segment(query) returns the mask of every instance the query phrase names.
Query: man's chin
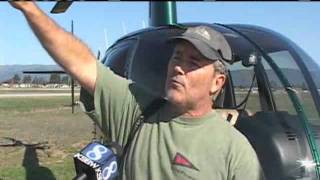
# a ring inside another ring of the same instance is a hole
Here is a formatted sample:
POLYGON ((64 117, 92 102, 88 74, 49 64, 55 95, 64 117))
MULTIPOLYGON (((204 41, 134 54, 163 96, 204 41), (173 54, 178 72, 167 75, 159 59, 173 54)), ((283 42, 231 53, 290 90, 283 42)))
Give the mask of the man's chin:
POLYGON ((169 93, 171 92, 167 93, 166 97, 167 99, 171 104, 179 106, 183 104, 183 101, 181 97, 180 97, 175 93, 169 93))

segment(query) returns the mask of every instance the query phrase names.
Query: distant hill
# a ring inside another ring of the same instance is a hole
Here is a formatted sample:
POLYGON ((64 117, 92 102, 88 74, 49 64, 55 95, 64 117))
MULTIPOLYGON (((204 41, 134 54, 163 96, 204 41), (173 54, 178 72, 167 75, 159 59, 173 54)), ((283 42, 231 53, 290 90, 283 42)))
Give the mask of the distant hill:
MULTIPOLYGON (((239 86, 248 87, 251 85, 251 81, 253 73, 253 71, 249 70, 234 70, 231 75, 235 86, 239 86)), ((289 82, 292 83, 293 86, 301 86, 303 82, 303 77, 300 71, 293 69, 283 69, 283 72, 286 77, 288 77, 289 82)), ((266 72, 268 76, 270 83, 271 81, 274 83, 278 86, 281 84, 279 80, 275 74, 272 70, 267 70, 266 72)), ((312 73, 314 77, 315 82, 318 87, 320 87, 320 75, 317 71, 317 73, 312 73)))
MULTIPOLYGON (((15 74, 18 74, 22 80, 23 76, 24 78, 24 75, 28 75, 21 72, 26 71, 49 71, 54 70, 52 71, 59 70, 63 70, 57 65, 0 65, 0 83, 9 79, 12 79, 15 74)), ((33 79, 34 76, 42 77, 46 80, 48 80, 50 76, 50 74, 46 75, 47 74, 28 74, 31 75, 33 79)))
MULTIPOLYGON (((25 74, 21 73, 24 71, 39 71, 62 70, 62 68, 57 65, 0 65, 0 83, 9 79, 14 78, 12 77, 16 74, 20 75, 21 80, 25 74)), ((249 87, 251 83, 252 71, 250 70, 234 70, 233 72, 232 70, 232 75, 233 81, 235 86, 238 86, 249 87)), ((291 69, 284 69, 283 71, 285 75, 289 78, 289 82, 293 83, 292 85, 296 85, 301 86, 302 82, 302 75, 299 70, 291 69)), ((270 81, 272 81, 278 85, 280 85, 279 81, 271 70, 267 70, 267 73, 270 81)), ((36 76, 41 77, 43 77, 47 82, 49 79, 50 75, 40 74, 29 74, 33 77, 32 78, 36 76)), ((313 73, 313 76, 315 76, 316 83, 319 88, 320 86, 320 74, 318 73, 313 73)))

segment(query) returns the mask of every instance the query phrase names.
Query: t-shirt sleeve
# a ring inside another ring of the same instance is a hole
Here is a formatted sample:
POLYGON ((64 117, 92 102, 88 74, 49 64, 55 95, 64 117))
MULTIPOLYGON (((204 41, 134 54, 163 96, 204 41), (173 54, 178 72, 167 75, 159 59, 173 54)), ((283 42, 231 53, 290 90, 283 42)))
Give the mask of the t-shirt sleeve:
POLYGON ((94 110, 86 113, 98 124, 105 136, 108 141, 113 141, 117 142, 121 145, 125 144, 128 138, 131 128, 133 124, 140 115, 142 110, 154 97, 143 88, 138 86, 137 84, 133 82, 115 74, 110 69, 99 62, 97 62, 97 78, 94 95, 94 110))
POLYGON ((231 166, 231 179, 234 180, 241 180, 245 179, 256 180, 264 180, 264 174, 261 167, 255 151, 252 147, 248 140, 240 133, 236 133, 238 134, 238 138, 237 142, 234 142, 233 150, 232 155, 232 159, 230 164, 231 166))

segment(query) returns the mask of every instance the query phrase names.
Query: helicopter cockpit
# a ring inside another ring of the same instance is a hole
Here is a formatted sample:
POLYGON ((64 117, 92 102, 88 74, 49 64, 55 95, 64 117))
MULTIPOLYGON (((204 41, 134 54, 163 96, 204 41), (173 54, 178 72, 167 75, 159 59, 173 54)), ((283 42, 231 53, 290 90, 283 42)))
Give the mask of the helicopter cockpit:
MULTIPOLYGON (((195 23, 180 24, 186 27, 191 26, 206 25, 221 33, 230 45, 233 53, 231 59, 225 59, 228 69, 228 79, 223 91, 217 98, 215 104, 218 109, 232 109, 240 112, 234 126, 246 136, 256 151, 267 179, 317 179, 319 172, 318 166, 320 161, 319 157, 320 129, 320 98, 319 94, 320 84, 320 70, 318 65, 296 45, 288 39, 277 33, 261 27, 248 25, 230 25, 195 23)), ((164 87, 167 70, 167 65, 173 49, 172 45, 166 43, 167 38, 183 32, 179 26, 168 26, 150 27, 127 35, 116 42, 107 50, 102 63, 111 68, 116 74, 139 83, 160 96, 164 95, 164 87)), ((93 109, 93 101, 82 95, 81 97, 88 112, 93 109)), ((82 89, 81 94, 85 93, 82 89)))

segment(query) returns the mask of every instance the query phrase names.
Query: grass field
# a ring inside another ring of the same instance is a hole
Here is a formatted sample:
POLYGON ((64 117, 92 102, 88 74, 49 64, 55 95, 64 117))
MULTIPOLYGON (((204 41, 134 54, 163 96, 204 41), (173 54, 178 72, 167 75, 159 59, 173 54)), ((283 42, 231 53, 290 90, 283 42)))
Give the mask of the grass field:
POLYGON ((72 179, 75 175, 72 156, 87 144, 93 136, 92 131, 92 122, 77 106, 73 115, 71 112, 70 101, 70 97, 26 97, 22 98, 0 98, 0 180, 21 180, 25 179, 30 180, 59 179, 72 179), (18 146, 10 147, 3 146, 13 143, 3 137, 13 138, 19 141, 18 146), (46 142, 37 146, 34 144, 46 142))
MULTIPOLYGON (((76 107, 74 115, 71 112, 70 101, 70 96, 64 96, 60 97, 30 97, 0 98, 0 180, 51 180, 56 179, 61 180, 68 179, 72 179, 75 175, 73 160, 73 155, 86 145, 92 138, 93 122, 81 111, 79 106, 76 107), (5 146, 13 143, 2 137, 14 138, 17 142, 17 146, 5 146), (44 142, 43 144, 35 145, 35 144, 44 142)), ((274 96, 278 109, 288 111, 292 114, 296 114, 288 97, 281 94, 274 96)), ((318 115, 313 107, 310 95, 306 94, 300 94, 300 98, 303 99, 303 103, 308 116, 319 120, 318 115)), ((247 108, 253 112, 259 111, 259 98, 256 94, 252 94, 248 101, 247 108)), ((237 101, 240 102, 244 98, 246 94, 237 94, 237 101)), ((22 93, 19 91, 1 90, 0 93, 22 93)), ((62 90, 45 90, 58 93, 62 90)))
MULTIPOLYGON (((25 94, 30 93, 71 93, 71 89, 69 88, 60 88, 62 89, 54 88, 6 88, 0 87, 0 94, 6 94, 25 93, 25 94)), ((79 88, 75 88, 75 93, 79 93, 80 89, 79 88)))

